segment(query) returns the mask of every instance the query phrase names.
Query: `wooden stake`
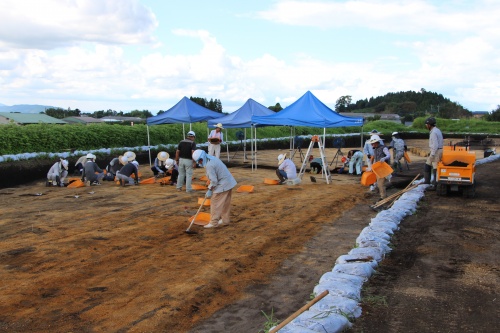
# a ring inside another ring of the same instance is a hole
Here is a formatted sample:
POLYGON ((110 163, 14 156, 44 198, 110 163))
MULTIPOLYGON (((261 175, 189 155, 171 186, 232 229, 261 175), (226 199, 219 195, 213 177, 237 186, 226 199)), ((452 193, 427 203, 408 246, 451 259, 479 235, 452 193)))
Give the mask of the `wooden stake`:
POLYGON ((268 332, 269 333, 274 333, 280 330, 281 329, 294 319, 307 310, 313 305, 326 296, 329 292, 330 291, 326 290, 321 293, 321 294, 317 295, 314 299, 309 302, 277 326, 268 332))

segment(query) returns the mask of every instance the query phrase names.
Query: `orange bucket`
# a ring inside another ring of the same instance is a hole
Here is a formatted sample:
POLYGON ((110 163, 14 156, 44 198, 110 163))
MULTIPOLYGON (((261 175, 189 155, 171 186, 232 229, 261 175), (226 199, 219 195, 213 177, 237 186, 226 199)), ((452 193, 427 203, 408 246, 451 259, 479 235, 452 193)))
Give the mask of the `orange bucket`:
POLYGON ((278 185, 279 183, 279 181, 274 179, 264 178, 264 182, 265 184, 274 185, 278 185))
POLYGON ((382 162, 378 161, 380 162, 375 162, 372 166, 372 170, 376 175, 377 177, 382 178, 386 177, 391 174, 392 174, 393 170, 386 162, 382 162))
POLYGON ((202 176, 200 179, 200 181, 204 181, 208 180, 208 177, 206 176, 202 176))
POLYGON ((404 158, 406 162, 411 163, 411 160, 409 156, 405 150, 404 154, 404 158))
POLYGON ((199 203, 201 206, 202 202, 203 204, 205 206, 210 206, 210 200, 208 197, 206 200, 204 199, 206 198, 198 198, 198 205, 199 203), (206 201, 203 203, 204 200, 206 201))
POLYGON ((195 190, 205 190, 209 189, 207 187, 202 185, 192 184, 192 189, 195 190))
POLYGON ((361 185, 365 186, 369 186, 375 183, 376 183, 377 179, 375 174, 373 172, 369 171, 364 171, 361 178, 361 185))
POLYGON ((241 193, 244 192, 248 193, 252 193, 254 189, 254 186, 248 185, 241 185, 237 190, 237 192, 241 193))
MULTIPOLYGON (((197 225, 205 225, 209 223, 211 219, 211 215, 209 213, 201 212, 196 216, 196 220, 193 223, 197 225)), ((188 221, 191 222, 192 222, 195 216, 191 216, 188 221)))

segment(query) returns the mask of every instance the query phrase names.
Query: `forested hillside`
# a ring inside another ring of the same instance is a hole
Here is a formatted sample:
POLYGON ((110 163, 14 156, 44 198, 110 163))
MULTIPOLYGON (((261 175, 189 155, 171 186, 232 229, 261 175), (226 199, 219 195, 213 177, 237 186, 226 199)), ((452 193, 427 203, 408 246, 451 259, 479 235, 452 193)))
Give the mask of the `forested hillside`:
POLYGON ((398 114, 406 120, 410 121, 417 117, 421 117, 430 114, 446 119, 469 117, 472 115, 470 111, 464 108, 459 104, 454 102, 440 94, 428 91, 422 88, 419 92, 412 91, 390 92, 383 96, 373 97, 362 99, 352 103, 352 96, 341 96, 337 101, 335 107, 336 111, 341 112, 359 112, 382 113, 391 113, 398 114))

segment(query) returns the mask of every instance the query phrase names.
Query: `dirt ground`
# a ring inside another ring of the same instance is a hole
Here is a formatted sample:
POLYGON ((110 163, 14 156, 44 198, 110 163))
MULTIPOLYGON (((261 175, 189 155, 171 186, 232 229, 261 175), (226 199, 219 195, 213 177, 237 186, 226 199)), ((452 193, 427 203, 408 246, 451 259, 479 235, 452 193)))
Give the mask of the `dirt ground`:
MULTIPOLYGON (((333 174, 331 185, 320 179, 314 184, 307 173, 299 186, 279 186, 263 184, 264 178, 275 178, 274 169, 278 151, 260 151, 258 169, 252 170, 249 163, 230 169, 240 185, 254 185, 254 193, 233 193, 231 224, 225 227, 207 230, 195 225, 196 235, 185 234, 189 217, 195 214, 204 191, 193 194, 176 192, 174 187, 155 184, 122 188, 111 182, 98 186, 73 189, 45 187, 43 180, 28 185, 0 190, 0 275, 0 332, 262 332, 266 319, 263 312, 282 321, 305 304, 322 274, 332 269, 336 258, 352 249, 358 234, 377 213, 368 207, 377 197, 367 195, 367 188, 359 185, 359 177, 333 174)), ((354 325, 353 332, 410 331, 454 332, 456 327, 467 332, 487 332, 498 319, 499 262, 497 258, 499 233, 498 196, 500 162, 478 166, 477 198, 465 200, 460 197, 437 197, 435 193, 427 193, 417 214, 405 220, 395 238, 395 249, 383 264, 364 292, 373 299, 383 299, 389 306, 363 302, 363 315, 354 325)), ((410 155, 414 161, 409 170, 395 176, 389 194, 404 188, 422 168, 423 156, 410 155)), ((203 184, 204 169, 196 169, 194 184, 203 184)), ((144 179, 152 175, 147 165, 140 167, 144 179)), ((426 141, 416 141, 407 145, 425 147, 426 141)), ((337 150, 327 150, 327 159, 331 160, 337 150)), ((298 166, 301 160, 297 153, 294 160, 298 166)))

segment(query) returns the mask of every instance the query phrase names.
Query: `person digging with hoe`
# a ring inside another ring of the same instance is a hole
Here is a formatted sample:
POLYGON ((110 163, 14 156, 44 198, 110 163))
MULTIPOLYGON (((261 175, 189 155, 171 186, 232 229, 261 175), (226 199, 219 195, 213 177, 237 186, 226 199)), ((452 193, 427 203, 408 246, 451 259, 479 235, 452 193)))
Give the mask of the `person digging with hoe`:
POLYGON ((213 228, 224 225, 228 225, 230 222, 230 213, 231 205, 232 189, 236 186, 237 182, 223 162, 219 159, 206 153, 205 151, 199 149, 194 151, 192 157, 193 161, 202 167, 206 168, 206 175, 209 180, 208 190, 206 194, 205 198, 211 198, 210 210, 211 220, 204 228, 213 228))

